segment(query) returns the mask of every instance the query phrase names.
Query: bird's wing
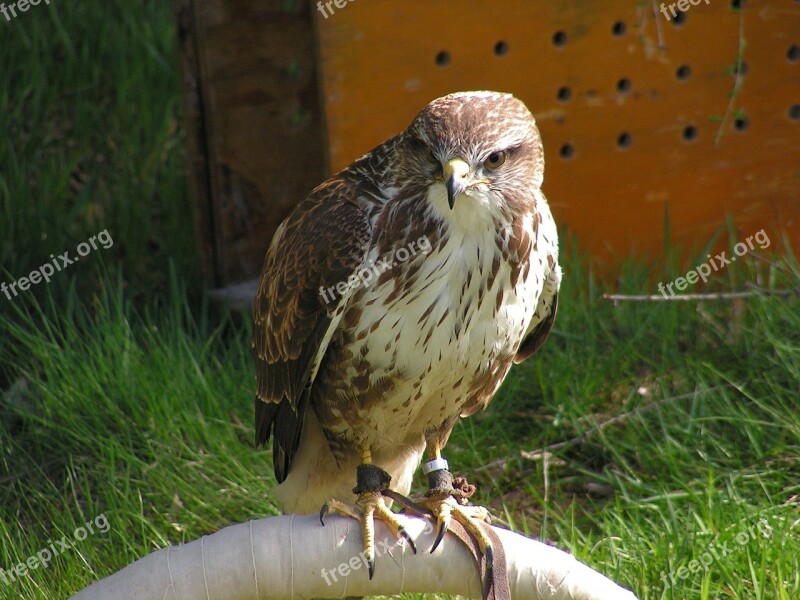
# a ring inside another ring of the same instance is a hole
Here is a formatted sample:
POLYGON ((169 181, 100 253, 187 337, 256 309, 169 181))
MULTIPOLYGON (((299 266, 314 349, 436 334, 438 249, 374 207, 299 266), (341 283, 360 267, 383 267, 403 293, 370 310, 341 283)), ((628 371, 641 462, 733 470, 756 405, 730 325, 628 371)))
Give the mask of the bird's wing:
POLYGON ((262 446, 274 432, 273 460, 277 481, 282 482, 288 474, 292 458, 298 447, 310 391, 318 368, 353 290, 349 287, 343 293, 336 290, 337 284, 348 281, 362 266, 367 256, 371 235, 371 228, 366 214, 347 198, 355 197, 339 182, 329 182, 313 192, 278 229, 268 250, 258 291, 255 298, 253 344, 256 365, 257 395, 255 406, 256 446, 262 446))
POLYGON ((519 364, 538 351, 544 343, 548 336, 555 320, 558 306, 558 286, 560 282, 560 274, 551 269, 546 279, 542 293, 539 297, 534 319, 528 331, 522 341, 513 360, 514 364, 519 364))

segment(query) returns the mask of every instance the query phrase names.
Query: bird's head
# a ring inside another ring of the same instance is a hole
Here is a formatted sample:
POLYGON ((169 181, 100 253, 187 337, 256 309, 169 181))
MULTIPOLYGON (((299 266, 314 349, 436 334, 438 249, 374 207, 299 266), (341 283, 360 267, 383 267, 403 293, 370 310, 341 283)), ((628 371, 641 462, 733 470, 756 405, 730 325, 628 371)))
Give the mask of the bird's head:
POLYGON ((510 94, 481 91, 455 93, 434 100, 420 112, 402 136, 400 150, 403 154, 405 175, 416 181, 422 181, 429 185, 439 183, 445 187, 449 205, 451 210, 462 193, 478 199, 504 198, 507 202, 529 197, 530 188, 541 186, 544 166, 541 139, 532 114, 522 102, 510 94))

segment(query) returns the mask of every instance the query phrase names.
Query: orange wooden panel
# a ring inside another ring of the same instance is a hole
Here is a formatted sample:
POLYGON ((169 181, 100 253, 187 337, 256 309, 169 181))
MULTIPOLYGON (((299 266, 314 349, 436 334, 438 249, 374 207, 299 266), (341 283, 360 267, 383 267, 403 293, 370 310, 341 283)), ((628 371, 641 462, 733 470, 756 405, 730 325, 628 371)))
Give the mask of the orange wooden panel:
POLYGON ((675 240, 703 244, 729 213, 745 237, 765 227, 774 240, 780 228, 799 247, 800 243, 800 3, 783 0, 749 2, 741 13, 729 1, 711 0, 687 7, 681 23, 667 20, 652 3, 633 0, 589 0, 558 2, 523 0, 454 2, 450 1, 339 0, 345 6, 317 19, 330 167, 334 172, 404 127, 429 100, 452 91, 474 89, 510 91, 525 101, 537 117, 547 157, 544 188, 559 223, 566 223, 586 248, 601 258, 632 251, 657 252, 663 247, 664 215, 667 206, 675 240), (742 46, 745 68, 740 89, 730 101, 736 78, 733 67, 742 46))

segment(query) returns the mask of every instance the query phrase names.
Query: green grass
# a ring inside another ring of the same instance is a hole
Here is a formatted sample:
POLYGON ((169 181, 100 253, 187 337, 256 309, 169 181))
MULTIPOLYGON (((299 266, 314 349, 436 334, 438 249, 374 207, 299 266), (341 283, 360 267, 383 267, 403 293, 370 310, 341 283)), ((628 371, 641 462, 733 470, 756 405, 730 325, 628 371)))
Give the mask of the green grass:
POLYGON ((27 597, 57 598, 86 584, 114 565, 118 567, 158 547, 193 539, 197 531, 212 531, 224 524, 275 512, 268 497, 273 478, 251 448, 248 412, 253 409, 249 386, 252 378, 246 328, 224 317, 212 326, 208 320, 196 321, 177 303, 159 318, 137 314, 122 298, 117 282, 98 298, 89 312, 78 308, 72 317, 50 316, 59 310, 55 304, 2 323, 3 332, 19 342, 20 355, 3 356, 4 365, 17 365, 18 392, 3 405, 2 526, 2 566, 17 564, 47 545, 46 540, 71 532, 79 525, 103 512, 110 525, 108 533, 88 539, 76 552, 61 555, 48 570, 35 571, 30 579, 11 587, 27 597), (245 426, 231 416, 238 415, 249 425, 245 426))
MULTIPOLYGON (((479 484, 478 502, 488 505, 501 523, 556 544, 647 598, 796 598, 800 592, 797 514, 800 497, 800 416, 796 408, 800 363, 800 301, 772 297, 756 298, 734 304, 612 304, 585 292, 596 288, 575 259, 568 259, 558 327, 538 358, 516 368, 488 410, 458 425, 446 450, 452 466, 479 484), (521 459, 519 450, 533 451, 553 444, 546 494, 542 461, 521 459), (707 571, 687 571, 707 551, 712 558, 707 571)), ((269 453, 252 449, 253 376, 247 319, 217 313, 205 305, 192 312, 176 275, 169 277, 171 302, 156 310, 138 311, 125 295, 121 280, 97 274, 104 285, 90 304, 78 301, 20 302, 0 323, 3 337, 12 341, 1 358, 5 375, 17 385, 1 402, 2 487, 0 491, 0 565, 13 566, 102 513, 110 527, 11 586, 0 585, 0 596, 32 598, 60 598, 160 547, 197 538, 232 523, 276 513, 269 453)), ((641 271, 621 276, 624 281, 641 278, 641 271)))
MULTIPOLYGON (((12 282, 49 261, 50 254, 75 253, 77 245, 106 229, 115 243, 109 250, 97 250, 83 260, 124 266, 127 281, 137 286, 130 291, 151 301, 167 289, 165 262, 171 258, 187 277, 195 277, 193 224, 185 175, 185 153, 180 123, 180 78, 169 2, 113 0, 101 2, 65 2, 53 0, 48 7, 43 2, 9 22, 0 16, 0 129, 4 134, 0 146, 0 281, 12 282)), ((85 268, 76 280, 58 274, 50 285, 63 294, 71 282, 86 296, 97 288, 85 268)))
MULTIPOLYGON (((0 281, 12 281, 106 228, 116 242, 10 302, 0 294, 0 566, 6 570, 103 517, 109 525, 8 586, 0 578, 0 598, 62 598, 156 549, 196 538, 230 524, 277 513, 269 452, 252 449, 253 370, 249 347, 250 319, 208 307, 196 278, 180 116, 179 83, 169 2, 110 2, 39 5, 9 24, 0 19, 0 129, 11 133, 0 140, 0 281)), ((621 261, 613 290, 594 276, 582 253, 565 243, 565 278, 556 328, 541 354, 514 369, 488 410, 458 424, 445 451, 453 469, 480 485, 476 501, 489 506, 499 522, 565 549, 647 599, 788 599, 800 597, 798 508, 800 504, 800 342, 800 301, 796 298, 766 297, 711 303, 611 303, 600 298, 601 292, 655 293, 655 284, 681 275, 692 256, 668 247, 662 264, 621 261), (547 449, 547 465, 530 454, 547 449)), ((800 286, 795 259, 756 255, 716 274, 708 289, 739 289, 749 281, 766 288, 800 286)))

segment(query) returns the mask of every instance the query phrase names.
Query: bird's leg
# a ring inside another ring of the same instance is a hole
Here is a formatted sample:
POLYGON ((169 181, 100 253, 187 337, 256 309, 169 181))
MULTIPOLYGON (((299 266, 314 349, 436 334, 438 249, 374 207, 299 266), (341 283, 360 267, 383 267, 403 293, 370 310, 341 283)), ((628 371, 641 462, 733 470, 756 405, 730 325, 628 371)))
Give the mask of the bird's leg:
POLYGON ((429 461, 422 467, 429 480, 429 489, 420 503, 428 508, 436 515, 438 524, 437 535, 430 551, 432 554, 441 542, 449 526, 451 519, 458 521, 477 541, 481 552, 487 559, 487 572, 491 572, 493 557, 493 545, 478 521, 489 523, 491 519, 487 509, 480 506, 467 506, 467 497, 474 491, 474 487, 465 495, 459 487, 454 486, 454 477, 448 469, 447 461, 442 458, 439 440, 429 440, 429 461))
POLYGON ((353 505, 331 498, 320 510, 320 521, 324 526, 324 517, 329 512, 333 512, 356 519, 360 522, 364 545, 363 555, 368 565, 369 578, 373 579, 375 564, 374 517, 382 520, 389 528, 395 537, 408 543, 414 553, 416 553, 415 544, 403 526, 385 504, 382 492, 390 486, 391 476, 385 471, 372 463, 371 453, 368 447, 361 447, 361 463, 357 468, 357 484, 353 491, 358 497, 353 505))

